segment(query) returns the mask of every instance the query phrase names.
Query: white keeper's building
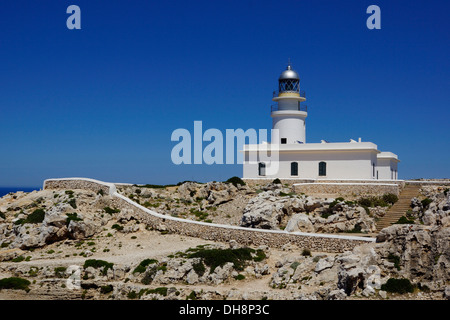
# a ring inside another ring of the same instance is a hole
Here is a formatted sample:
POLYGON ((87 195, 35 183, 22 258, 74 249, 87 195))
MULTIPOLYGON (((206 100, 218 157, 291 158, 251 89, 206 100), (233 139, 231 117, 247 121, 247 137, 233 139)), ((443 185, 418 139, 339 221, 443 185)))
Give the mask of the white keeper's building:
POLYGON ((289 64, 286 70, 282 72, 279 78, 279 87, 278 94, 274 93, 273 101, 277 104, 271 106, 272 127, 273 131, 270 143, 254 144, 245 144, 242 151, 244 155, 243 172, 243 179, 274 179, 343 180, 398 180, 398 156, 391 152, 379 152, 377 145, 371 142, 363 142, 350 139, 350 142, 328 142, 323 140, 319 143, 306 143, 305 122, 307 115, 307 107, 303 104, 306 100, 304 92, 300 90, 300 79, 298 73, 289 64))

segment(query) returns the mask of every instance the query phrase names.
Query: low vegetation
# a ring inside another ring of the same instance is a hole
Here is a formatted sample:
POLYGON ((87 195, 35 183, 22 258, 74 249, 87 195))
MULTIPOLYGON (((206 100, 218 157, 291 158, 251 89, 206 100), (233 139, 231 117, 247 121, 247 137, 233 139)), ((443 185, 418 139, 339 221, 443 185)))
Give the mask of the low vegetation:
MULTIPOLYGON (((225 249, 207 248, 200 246, 198 247, 189 249, 186 253, 186 258, 200 258, 203 263, 210 268, 210 273, 214 272, 217 267, 221 267, 230 262, 233 263, 233 268, 242 272, 248 261, 262 261, 266 257, 263 250, 257 250, 247 247, 235 249, 225 249)), ((203 274, 204 270, 200 265, 194 267, 203 274)))
POLYGON ((103 260, 89 259, 87 260, 86 260, 83 267, 85 268, 92 267, 96 269, 103 268, 102 273, 104 275, 106 275, 108 269, 112 269, 113 268, 113 264, 103 260))
POLYGON ((400 279, 390 278, 386 283, 381 286, 381 289, 388 292, 393 293, 397 293, 402 294, 407 293, 411 293, 414 291, 414 287, 408 279, 400 279))
POLYGON ((7 289, 24 290, 27 292, 30 290, 28 286, 30 285, 30 281, 27 280, 22 278, 16 277, 9 277, 11 278, 6 278, 0 279, 0 290, 3 289, 7 289))

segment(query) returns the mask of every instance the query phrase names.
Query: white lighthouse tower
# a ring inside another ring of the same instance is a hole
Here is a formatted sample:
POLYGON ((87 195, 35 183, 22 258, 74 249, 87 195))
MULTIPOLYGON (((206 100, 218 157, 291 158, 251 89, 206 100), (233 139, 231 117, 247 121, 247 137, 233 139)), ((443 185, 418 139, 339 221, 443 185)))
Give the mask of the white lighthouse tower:
POLYGON ((274 96, 272 100, 276 102, 276 104, 271 106, 271 115, 273 122, 272 129, 279 129, 273 132, 272 141, 273 144, 302 144, 306 143, 305 130, 305 120, 307 116, 307 106, 300 103, 306 101, 305 95, 304 91, 300 91, 300 79, 298 73, 292 69, 290 62, 289 63, 286 70, 282 72, 279 78, 279 85, 278 96, 274 91, 274 96))

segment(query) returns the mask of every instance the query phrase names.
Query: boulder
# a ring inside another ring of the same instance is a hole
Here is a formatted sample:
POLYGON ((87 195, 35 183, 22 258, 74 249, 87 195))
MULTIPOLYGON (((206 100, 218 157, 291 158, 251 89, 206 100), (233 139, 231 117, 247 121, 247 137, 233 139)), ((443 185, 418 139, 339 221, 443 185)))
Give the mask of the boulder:
POLYGON ((315 230, 313 225, 309 218, 307 214, 301 213, 297 213, 292 216, 288 222, 286 226, 285 231, 290 232, 314 232, 315 230))

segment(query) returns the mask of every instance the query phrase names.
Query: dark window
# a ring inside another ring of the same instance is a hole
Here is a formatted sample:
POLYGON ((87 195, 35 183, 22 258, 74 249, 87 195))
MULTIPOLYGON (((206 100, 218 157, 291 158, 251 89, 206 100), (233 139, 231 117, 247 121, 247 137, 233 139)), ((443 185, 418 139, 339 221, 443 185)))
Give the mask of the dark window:
POLYGON ((287 144, 287 138, 281 138, 281 144, 287 144))
POLYGON ((265 163, 259 163, 258 166, 258 172, 259 176, 265 176, 266 174, 266 167, 265 163))
POLYGON ((319 176, 326 176, 326 162, 323 162, 323 161, 319 163, 319 176))
POLYGON ((296 162, 291 162, 291 176, 298 176, 298 163, 296 162))
POLYGON ((372 163, 372 169, 373 173, 372 171, 372 176, 375 177, 375 165, 376 164, 372 163))

